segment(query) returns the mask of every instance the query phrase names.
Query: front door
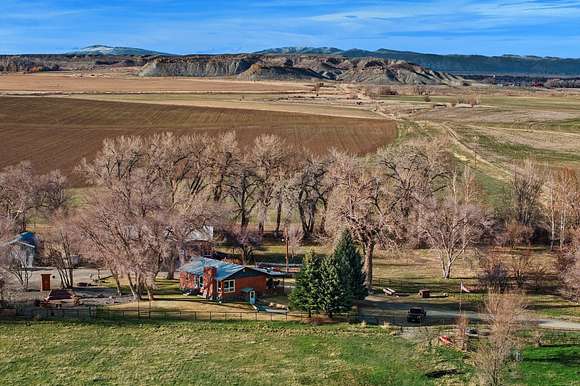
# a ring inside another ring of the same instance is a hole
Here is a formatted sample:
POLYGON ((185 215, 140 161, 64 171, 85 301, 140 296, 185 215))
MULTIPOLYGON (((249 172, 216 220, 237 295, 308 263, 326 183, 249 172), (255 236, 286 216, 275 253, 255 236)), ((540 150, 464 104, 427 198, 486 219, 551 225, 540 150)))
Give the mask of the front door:
POLYGON ((256 293, 253 289, 251 292, 250 290, 250 300, 249 298, 250 304, 254 305, 256 302, 256 293))
POLYGON ((41 274, 41 291, 50 291, 51 289, 51 285, 50 287, 51 281, 51 274, 41 274))

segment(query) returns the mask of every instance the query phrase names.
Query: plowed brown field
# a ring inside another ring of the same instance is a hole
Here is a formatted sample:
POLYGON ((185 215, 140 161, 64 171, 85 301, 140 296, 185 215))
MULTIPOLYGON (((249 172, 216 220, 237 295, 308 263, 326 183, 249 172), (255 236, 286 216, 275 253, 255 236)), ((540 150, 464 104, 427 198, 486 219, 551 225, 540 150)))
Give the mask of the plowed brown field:
POLYGON ((388 120, 348 118, 296 113, 233 109, 81 100, 53 97, 0 97, 0 167, 30 159, 41 173, 53 169, 59 169, 72 177, 72 170, 83 157, 91 158, 101 146, 104 138, 125 135, 149 135, 165 131, 172 131, 178 134, 205 132, 212 134, 235 129, 242 144, 248 144, 257 136, 264 133, 272 133, 282 136, 292 143, 320 153, 333 147, 359 154, 370 152, 394 140, 396 136, 396 123, 388 120))

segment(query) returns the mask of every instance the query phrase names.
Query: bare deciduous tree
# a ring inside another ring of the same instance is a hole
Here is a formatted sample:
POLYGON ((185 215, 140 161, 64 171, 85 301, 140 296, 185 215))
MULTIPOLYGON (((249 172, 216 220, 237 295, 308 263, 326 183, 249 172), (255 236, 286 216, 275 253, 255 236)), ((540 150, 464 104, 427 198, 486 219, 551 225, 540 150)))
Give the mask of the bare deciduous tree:
POLYGON ((258 232, 253 231, 243 228, 234 226, 224 231, 227 242, 231 245, 232 249, 240 251, 241 259, 243 264, 255 263, 254 251, 262 245, 262 235, 258 232))
POLYGON ((301 246, 304 236, 303 229, 295 224, 291 224, 286 228, 285 235, 292 258, 294 258, 296 250, 301 246))
POLYGON ((254 142, 253 155, 253 161, 256 171, 258 182, 257 198, 259 213, 258 231, 263 232, 268 210, 271 206, 275 198, 280 196, 278 191, 282 186, 282 181, 285 175, 289 158, 288 146, 284 140, 279 137, 272 135, 263 135, 256 138, 254 142))
POLYGON ((67 185, 65 177, 58 171, 54 171, 44 175, 38 175, 33 172, 32 163, 25 161, 14 166, 10 166, 3 169, 0 173, 0 212, 9 218, 17 225, 18 231, 22 232, 26 230, 31 214, 36 213, 47 215, 67 205, 69 197, 66 192, 67 185))
POLYGON ((549 170, 546 183, 547 196, 546 215, 548 226, 550 233, 551 248, 553 248, 555 241, 559 241, 560 250, 564 249, 565 244, 571 241, 572 229, 577 226, 580 220, 580 180, 576 171, 566 168, 555 170, 549 170))
POLYGON ((58 169, 45 175, 39 176, 37 182, 36 191, 37 201, 36 208, 40 210, 45 216, 49 216, 58 211, 66 211, 70 203, 70 197, 67 191, 69 187, 67 179, 58 169))
POLYGON ((500 245, 512 248, 514 248, 519 245, 529 245, 534 231, 532 227, 521 224, 515 220, 511 220, 505 227, 503 231, 497 234, 496 240, 500 245))
POLYGON ((233 202, 235 217, 239 220, 241 228, 245 229, 249 224, 251 217, 258 203, 258 194, 261 184, 260 178, 257 174, 250 155, 247 155, 244 159, 239 162, 237 166, 225 179, 223 183, 226 196, 233 202))
POLYGON ((465 192, 467 188, 459 181, 459 176, 455 173, 451 180, 449 191, 444 199, 432 198, 424 203, 424 214, 421 219, 420 226, 429 244, 437 253, 440 260, 443 278, 450 279, 452 268, 457 260, 465 255, 468 249, 479 243, 484 235, 491 227, 491 221, 483 209, 475 203, 466 201, 465 192))
POLYGON ((14 277, 17 281, 22 289, 26 292, 29 288, 29 283, 31 275, 31 271, 28 262, 28 251, 17 244, 12 244, 3 246, 0 251, 0 267, 5 273, 14 277))
POLYGON ((328 178, 329 168, 333 161, 331 157, 321 158, 305 152, 306 156, 303 161, 299 164, 296 171, 287 183, 284 199, 289 214, 291 210, 297 210, 305 238, 310 240, 316 231, 316 227, 317 219, 319 222, 318 232, 324 232, 325 228, 326 212, 328 208, 329 196, 333 186, 328 178))
POLYGON ((485 303, 485 308, 489 321, 490 333, 487 340, 480 342, 478 350, 474 355, 479 383, 483 385, 498 386, 503 384, 502 374, 505 366, 512 356, 513 352, 518 346, 519 342, 516 334, 521 328, 525 320, 526 298, 520 293, 504 293, 490 292, 486 298, 485 303))
POLYGON ((61 282, 62 288, 72 288, 74 284, 74 270, 79 262, 81 241, 79 232, 73 219, 62 212, 58 212, 50 218, 51 225, 43 235, 44 250, 46 259, 49 264, 57 269, 61 282))
POLYGON ((509 285, 509 270, 503 256, 496 252, 494 251, 480 257, 479 262, 480 271, 478 279, 482 286, 488 289, 488 290, 502 293, 506 291, 509 285))
POLYGON ((349 229, 355 240, 361 245, 364 256, 364 271, 366 275, 366 283, 368 290, 372 289, 373 261, 375 247, 390 237, 386 236, 392 231, 389 222, 391 218, 388 210, 389 204, 388 192, 384 190, 374 168, 368 161, 344 154, 336 153, 334 164, 330 172, 333 188, 329 201, 328 216, 329 229, 333 229, 335 233, 341 231, 345 228, 349 229))
POLYGON ((29 214, 36 206, 37 202, 36 185, 34 179, 32 166, 30 162, 24 161, 17 165, 4 168, 0 174, 0 204, 2 208, 2 212, 17 225, 20 231, 25 231, 29 220, 29 214))
POLYGON ((457 348, 462 351, 466 351, 468 347, 468 340, 469 338, 467 334, 467 330, 469 325, 469 320, 463 312, 458 317, 456 321, 456 331, 455 338, 456 342, 455 343, 457 348))
POLYGON ((565 291, 568 297, 572 299, 577 302, 580 302, 580 259, 577 255, 574 263, 569 267, 563 275, 563 282, 565 291))
POLYGON ((520 254, 518 253, 512 253, 510 262, 509 263, 509 269, 511 276, 515 282, 516 286, 520 289, 523 289, 527 282, 530 278, 533 269, 531 255, 529 251, 526 251, 520 254))
POLYGON ((517 171, 515 167, 514 170, 511 183, 512 191, 512 201, 514 213, 514 217, 518 223, 526 226, 535 227, 539 221, 541 205, 540 198, 545 179, 542 170, 535 163, 530 160, 526 160, 517 171))
POLYGON ((213 200, 217 202, 224 198, 225 184, 226 179, 237 169, 241 158, 241 152, 234 132, 228 132, 218 137, 211 145, 209 153, 209 162, 211 187, 213 200))
POLYGON ((450 173, 450 164, 448 156, 445 151, 446 143, 443 139, 429 142, 423 141, 415 141, 399 146, 389 146, 379 151, 377 155, 378 166, 383 185, 390 187, 392 200, 389 204, 389 212, 394 213, 397 218, 400 243, 406 243, 410 245, 421 245, 422 234, 419 225, 423 212, 421 205, 447 186, 450 173))
POLYGON ((176 136, 171 133, 165 133, 154 136, 147 141, 147 148, 144 153, 148 167, 151 171, 158 174, 168 190, 170 204, 175 205, 180 195, 196 196, 204 192, 209 183, 209 179, 211 172, 209 165, 211 140, 205 135, 176 136))

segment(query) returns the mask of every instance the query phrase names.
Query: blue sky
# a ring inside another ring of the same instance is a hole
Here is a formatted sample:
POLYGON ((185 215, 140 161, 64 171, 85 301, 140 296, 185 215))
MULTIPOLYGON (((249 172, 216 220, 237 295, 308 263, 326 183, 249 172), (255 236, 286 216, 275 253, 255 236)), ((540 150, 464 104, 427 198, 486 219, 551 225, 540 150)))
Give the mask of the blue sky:
POLYGON ((331 46, 340 48, 391 49, 439 53, 461 53, 491 55, 512 54, 529 54, 545 56, 580 57, 580 1, 558 0, 527 1, 523 0, 433 0, 369 0, 353 1, 331 0, 276 0, 268 1, 246 0, 236 1, 214 0, 91 0, 0 0, 0 53, 58 53, 94 44, 140 47, 178 54, 198 53, 247 52, 273 47, 288 46, 331 46))

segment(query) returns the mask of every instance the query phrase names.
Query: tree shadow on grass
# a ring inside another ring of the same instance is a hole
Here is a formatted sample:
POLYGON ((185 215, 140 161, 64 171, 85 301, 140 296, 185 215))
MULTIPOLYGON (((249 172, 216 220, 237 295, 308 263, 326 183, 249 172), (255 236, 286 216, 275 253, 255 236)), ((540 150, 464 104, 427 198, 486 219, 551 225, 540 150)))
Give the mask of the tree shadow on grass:
POLYGON ((446 376, 455 375, 461 375, 465 373, 456 369, 446 369, 444 370, 439 370, 426 373, 425 376, 429 378, 436 379, 446 376))
MULTIPOLYGON (((559 364, 565 366, 580 366, 580 357, 577 352, 557 352, 557 353, 542 355, 537 357, 529 358, 524 359, 525 362, 530 362, 552 364, 559 364)), ((560 345, 556 347, 577 347, 577 345, 571 345, 560 345)))

